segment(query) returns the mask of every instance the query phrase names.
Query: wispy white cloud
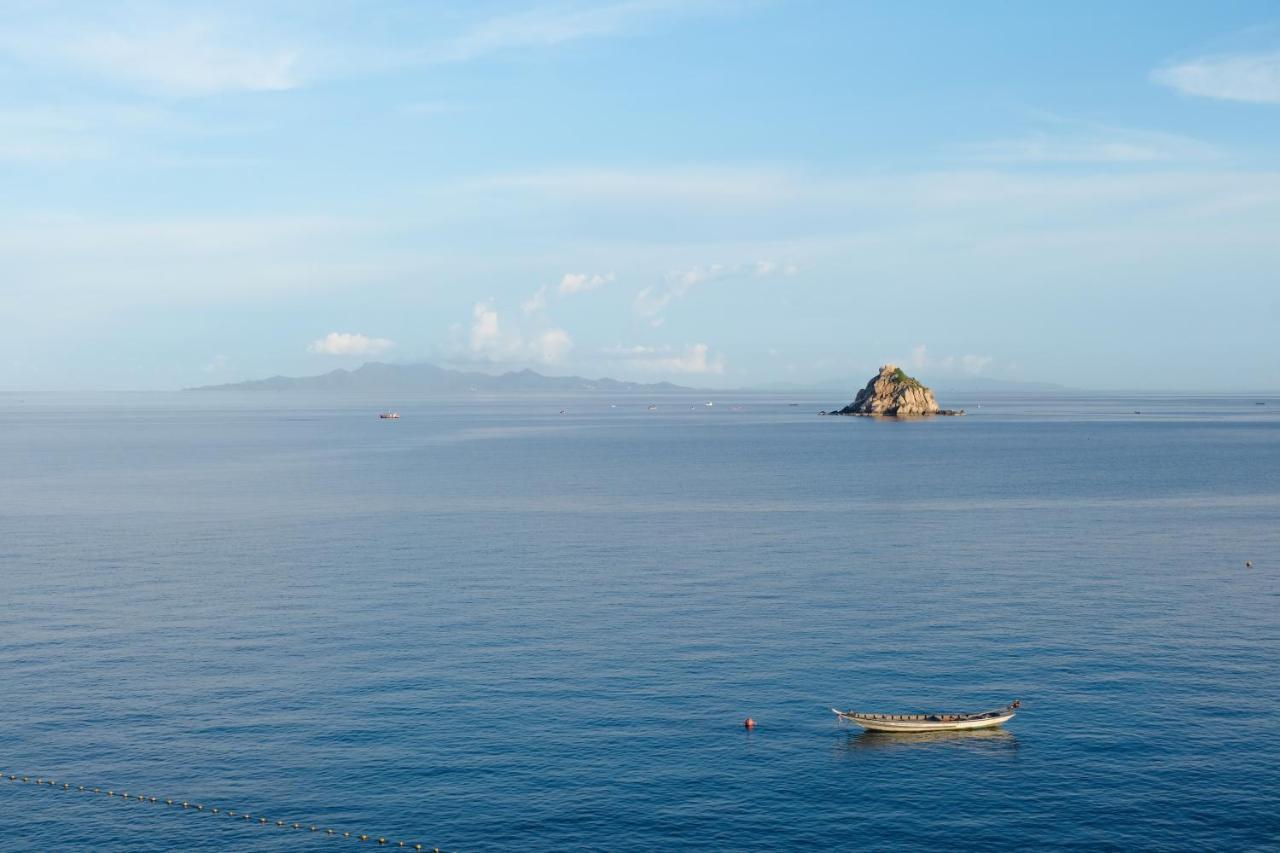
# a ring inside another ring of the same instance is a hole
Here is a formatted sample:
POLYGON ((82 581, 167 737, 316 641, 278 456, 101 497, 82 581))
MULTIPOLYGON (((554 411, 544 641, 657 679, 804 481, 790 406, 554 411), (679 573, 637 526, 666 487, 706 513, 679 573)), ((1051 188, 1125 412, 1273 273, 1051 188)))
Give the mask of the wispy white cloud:
POLYGON ((558 286, 557 291, 561 298, 572 295, 591 291, 614 280, 614 273, 598 274, 576 273, 566 273, 562 278, 558 286))
POLYGON ((369 337, 358 333, 348 333, 332 332, 308 344, 307 351, 314 354, 344 356, 361 355, 359 356, 377 355, 385 352, 394 346, 394 341, 384 338, 369 337))
POLYGON ((55 110, 42 106, 34 108, 17 109, 11 108, 0 110, 0 161, 51 162, 86 159, 98 159, 106 155, 108 148, 101 140, 89 136, 86 118, 72 112, 55 110))
POLYGON ((731 265, 715 264, 691 267, 668 274, 661 286, 648 286, 638 291, 633 301, 633 308, 638 315, 649 320, 653 325, 660 325, 662 321, 661 315, 672 303, 684 298, 694 288, 712 281, 736 277, 749 277, 760 278, 778 275, 794 275, 797 270, 795 266, 768 260, 759 260, 754 262, 731 265))
MULTIPOLYGON (((331 16, 298 3, 288 16, 272 15, 251 5, 169 4, 152 0, 91 4, 74 15, 62 14, 56 5, 32 4, 21 17, 14 14, 0 33, 0 54, 33 66, 68 70, 154 93, 183 97, 233 92, 266 92, 296 89, 322 77, 342 78, 443 63, 472 61, 514 50, 544 50, 591 39, 629 36, 695 17, 733 11, 743 5, 733 0, 617 0, 603 3, 575 0, 542 3, 511 13, 475 17, 458 27, 456 15, 440 15, 424 8, 420 17, 407 16, 404 29, 393 39, 372 30, 325 35, 331 16)), ((401 112, 408 115, 434 115, 457 110, 457 103, 421 100, 403 105, 401 112)))
POLYGON ((618 36, 644 30, 667 20, 732 8, 732 4, 710 0, 626 0, 626 2, 598 3, 582 2, 545 4, 511 14, 495 16, 479 22, 470 29, 428 52, 429 59, 440 62, 466 61, 505 51, 524 48, 547 48, 591 38, 618 36))
MULTIPOLYGON (((649 322, 660 321, 672 305, 733 265, 748 282, 753 263, 681 267, 691 257, 749 258, 758 252, 779 259, 803 259, 806 268, 847 270, 868 259, 910 257, 925 238, 941 249, 966 245, 967 251, 1035 254, 1075 261, 1084 251, 1113 258, 1120 254, 1148 254, 1156 245, 1177 246, 1180 258, 1188 253, 1256 251, 1274 257, 1274 220, 1280 213, 1280 173, 1262 170, 1182 170, 1049 175, 1041 172, 964 171, 837 177, 805 183, 793 188, 804 204, 764 206, 745 220, 756 234, 785 229, 788 236, 769 241, 720 239, 719 218, 693 221, 680 247, 658 247, 644 236, 611 250, 608 265, 640 271, 661 264, 671 270, 637 295, 631 309, 649 322)), ((460 272, 475 263, 444 241, 405 254, 390 242, 411 222, 425 232, 440 221, 395 214, 383 220, 361 220, 313 215, 222 217, 177 215, 127 219, 47 214, 0 215, 0 254, 5 260, 3 293, 19 291, 38 301, 103 305, 236 302, 355 286, 357 282, 430 279, 443 262, 460 272)), ((522 225, 512 219, 495 225, 498 240, 522 225)), ((613 206, 589 211, 601 220, 616 214, 613 206)), ((549 282, 544 299, 553 299, 558 279, 549 282)), ((617 199, 617 209, 625 219, 628 201, 617 199)), ((785 275, 788 263, 779 261, 776 270, 785 275)), ((464 204, 466 192, 448 198, 464 204)))
POLYGON ((1102 126, 1068 126, 964 146, 962 150, 980 160, 989 162, 1019 164, 1061 163, 1066 164, 1145 164, 1200 161, 1214 158, 1219 154, 1215 147, 1194 138, 1154 131, 1102 126))
POLYGON ((906 359, 893 358, 886 360, 891 363, 905 363, 912 369, 917 371, 932 370, 949 374, 979 375, 994 361, 991 356, 972 354, 936 356, 929 353, 926 345, 920 344, 913 348, 910 357, 906 359))
POLYGON ((966 208, 974 213, 1018 210, 1036 214, 1095 208, 1099 214, 1114 215, 1119 205, 1144 204, 1184 197, 1228 197, 1243 193, 1256 198, 1261 190, 1273 198, 1280 172, 1265 170, 1208 169, 1201 164, 1194 169, 1097 170, 1083 174, 989 168, 926 170, 878 174, 812 174, 767 168, 720 172, 683 167, 660 170, 613 171, 602 181, 597 171, 556 171, 485 179, 468 184, 468 188, 489 189, 502 198, 525 196, 531 205, 561 205, 574 210, 632 213, 642 205, 653 209, 724 213, 740 219, 748 217, 790 221, 826 221, 853 213, 884 219, 905 212, 914 215, 927 210, 940 212, 966 208))
POLYGON ((1276 104, 1280 102, 1280 51, 1260 53, 1206 56, 1164 66, 1153 71, 1151 75, 1152 80, 1187 95, 1244 102, 1276 104))
MULTIPOLYGON (((577 294, 590 292, 614 280, 615 275, 611 272, 606 274, 568 273, 563 275, 554 292, 559 299, 564 299, 577 294)), ((546 310, 552 290, 545 284, 540 287, 521 304, 521 310, 524 315, 530 316, 546 310)))
POLYGON ((110 155, 111 148, 95 141, 67 140, 30 135, 16 138, 10 135, 0 136, 0 161, 28 163, 62 163, 79 160, 98 160, 110 155))
POLYGON ((48 163, 115 158, 136 150, 140 141, 162 134, 198 134, 206 131, 197 124, 177 117, 167 110, 119 101, 76 101, 16 103, 0 108, 0 160, 48 163))
POLYGON ((529 348, 531 356, 534 360, 544 363, 556 363, 562 361, 573 346, 573 341, 564 329, 554 328, 536 334, 530 343, 529 348))
POLYGON ((611 169, 587 168, 492 175, 474 180, 471 185, 478 190, 525 193, 572 201, 612 200, 619 199, 632 203, 673 203, 707 205, 756 205, 801 200, 812 196, 819 183, 791 170, 764 167, 732 168, 709 166, 675 166, 661 169, 611 169))
POLYGON ((477 303, 473 310, 473 321, 470 332, 471 348, 473 352, 490 352, 504 345, 504 340, 498 315, 492 307, 483 303, 477 303))
POLYGON ((239 24, 207 14, 177 15, 151 7, 123 8, 114 18, 102 15, 84 22, 61 20, 38 21, 25 28, 10 28, 0 36, 0 52, 35 65, 62 67, 153 92, 177 96, 197 96, 236 91, 277 91, 295 88, 301 83, 299 64, 300 48, 270 42, 251 24, 239 24))
POLYGON ((727 273, 727 268, 717 263, 709 266, 692 268, 668 274, 663 285, 645 287, 638 291, 632 303, 636 313, 643 317, 653 319, 658 317, 672 302, 683 298, 697 285, 724 277, 727 273))
POLYGON ((7 297, 27 306, 27 313, 65 319, 73 313, 89 320, 106 312, 138 313, 131 309, 170 310, 178 306, 279 305, 288 300, 372 286, 392 278, 421 280, 432 263, 418 253, 401 253, 386 245, 375 222, 308 216, 105 218, 49 214, 7 215, 0 210, 0 258, 4 258, 4 271, 0 278, 0 314, 7 297))
POLYGON ((528 316, 542 311, 546 309, 548 302, 549 289, 547 285, 543 285, 521 304, 522 313, 528 316))
POLYGON ((203 217, 138 220, 97 220, 68 216, 44 216, 4 221, 0 234, 0 250, 18 255, 29 254, 64 253, 91 254, 100 252, 121 258, 150 254, 164 256, 179 254, 223 254, 275 248, 308 240, 327 239, 361 230, 361 224, 354 221, 320 216, 294 216, 226 218, 203 217))
POLYGON ((227 367, 230 362, 229 357, 224 354, 217 354, 202 368, 205 373, 215 373, 223 371, 227 367))
POLYGON ((625 363, 627 367, 651 374, 719 375, 725 371, 725 359, 723 354, 713 353, 707 344, 699 343, 677 350, 669 346, 654 347, 641 345, 626 347, 621 345, 602 349, 600 353, 608 361, 625 363))
POLYGON ((505 330, 496 309, 489 303, 475 303, 469 335, 469 348, 464 358, 458 359, 455 352, 455 360, 464 360, 511 364, 529 363, 552 364, 562 362, 573 346, 573 341, 566 331, 559 328, 544 329, 526 336, 518 330, 505 330))

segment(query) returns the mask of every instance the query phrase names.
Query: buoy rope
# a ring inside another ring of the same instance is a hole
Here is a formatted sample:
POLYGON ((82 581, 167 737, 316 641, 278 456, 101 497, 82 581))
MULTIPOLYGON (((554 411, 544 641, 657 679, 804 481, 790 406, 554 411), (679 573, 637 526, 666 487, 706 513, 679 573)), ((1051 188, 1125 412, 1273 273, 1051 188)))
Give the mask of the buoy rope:
MULTIPOLYGON (((75 784, 41 776, 33 778, 30 774, 17 774, 0 771, 0 781, 43 786, 65 792, 87 793, 150 805, 171 807, 186 811, 223 816, 249 823, 256 826, 304 831, 322 834, 331 837, 422 851, 429 850, 422 843, 408 842, 401 840, 392 841, 385 837, 325 827, 312 823, 288 822, 284 820, 274 820, 259 814, 214 806, 180 799, 152 796, 120 790, 75 784)), ((432 853, 441 853, 440 848, 429 848, 432 853)))

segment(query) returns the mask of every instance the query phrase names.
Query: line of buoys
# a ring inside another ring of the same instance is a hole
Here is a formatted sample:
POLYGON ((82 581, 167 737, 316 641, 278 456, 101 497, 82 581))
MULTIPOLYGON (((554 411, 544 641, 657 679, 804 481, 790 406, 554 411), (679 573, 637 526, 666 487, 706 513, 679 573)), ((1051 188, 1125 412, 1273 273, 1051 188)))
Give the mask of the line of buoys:
MULTIPOLYGON (((178 806, 185 810, 205 811, 204 804, 194 804, 187 800, 179 801, 167 798, 162 801, 155 797, 121 791, 118 796, 123 800, 133 799, 140 803, 164 804, 170 806, 178 806)), ((273 823, 276 827, 317 832, 321 829, 316 825, 297 822, 288 823, 283 820, 277 820, 273 823)), ((239 817, 249 822, 253 816, 246 812, 238 813, 232 809, 222 810, 217 807, 210 807, 208 811, 212 814, 224 814, 229 817, 239 817)), ((118 794, 113 789, 88 788, 84 785, 75 785, 76 792, 89 792, 114 797, 118 794)), ((0 772, 0 780, 28 783, 32 781, 31 776, 0 772)), ((72 788, 70 783, 60 783, 52 779, 37 778, 33 781, 38 785, 46 784, 52 787, 59 787, 66 792, 72 788)), ((374 838, 367 834, 360 834, 354 837, 362 842, 374 840, 380 845, 391 843, 386 837, 374 838)), ((410 843, 399 840, 396 845, 403 848, 410 847, 417 852, 428 850, 422 843, 410 843)), ((331 828, 324 828, 324 834, 337 837, 338 831, 331 828)), ((349 831, 341 831, 341 837, 351 839, 354 835, 349 831)), ((265 826, 271 822, 265 817, 259 817, 259 824, 265 826)), ((441 853, 440 847, 430 848, 431 853, 441 853)))

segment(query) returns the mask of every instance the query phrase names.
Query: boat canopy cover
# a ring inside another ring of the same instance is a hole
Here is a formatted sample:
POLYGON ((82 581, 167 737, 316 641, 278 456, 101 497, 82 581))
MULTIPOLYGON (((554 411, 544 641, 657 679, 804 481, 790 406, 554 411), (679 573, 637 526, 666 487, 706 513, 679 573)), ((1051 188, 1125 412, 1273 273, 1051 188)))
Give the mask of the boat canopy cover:
POLYGON ((1012 714, 1021 704, 1019 700, 1015 700, 1006 707, 994 710, 973 713, 895 714, 867 713, 855 711, 836 711, 842 716, 872 720, 890 721, 951 722, 986 719, 1012 714))

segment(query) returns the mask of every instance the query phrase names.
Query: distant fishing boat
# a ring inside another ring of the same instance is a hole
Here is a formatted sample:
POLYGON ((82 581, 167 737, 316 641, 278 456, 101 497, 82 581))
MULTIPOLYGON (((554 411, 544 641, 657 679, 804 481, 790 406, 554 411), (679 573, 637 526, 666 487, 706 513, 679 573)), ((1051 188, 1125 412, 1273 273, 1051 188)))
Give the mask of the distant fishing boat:
POLYGON ((658 408, 656 404, 650 404, 647 408, 648 411, 654 411, 658 408))
POLYGON ((849 721, 871 731, 909 733, 914 732, 956 731, 988 728, 1000 726, 1014 717, 1021 701, 1015 700, 1006 707, 986 712, 953 714, 879 714, 831 709, 839 719, 849 721))
POLYGON ((398 412, 390 411, 379 413, 379 419, 400 419, 400 415, 398 412))
POLYGON ((714 404, 711 400, 705 403, 706 408, 707 407, 711 407, 715 405, 714 404))

